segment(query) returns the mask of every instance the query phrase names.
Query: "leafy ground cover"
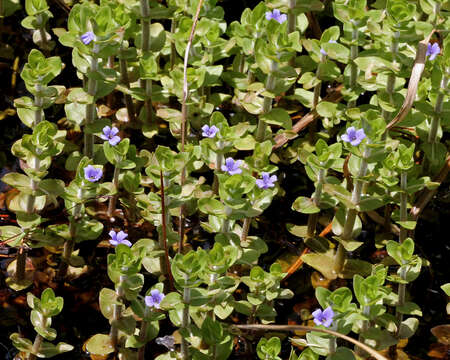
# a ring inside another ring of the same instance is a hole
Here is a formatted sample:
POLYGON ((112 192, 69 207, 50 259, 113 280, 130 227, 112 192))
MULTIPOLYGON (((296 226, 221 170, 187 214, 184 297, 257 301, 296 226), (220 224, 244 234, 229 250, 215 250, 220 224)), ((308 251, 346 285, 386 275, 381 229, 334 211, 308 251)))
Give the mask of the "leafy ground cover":
POLYGON ((448 236, 446 222, 450 217, 448 178, 450 41, 448 37, 450 2, 438 0, 234 1, 199 0, 75 2, 35 0, 0 2, 1 37, 0 154, 2 177, 0 200, 0 327, 0 358, 11 359, 195 359, 448 359, 448 236))

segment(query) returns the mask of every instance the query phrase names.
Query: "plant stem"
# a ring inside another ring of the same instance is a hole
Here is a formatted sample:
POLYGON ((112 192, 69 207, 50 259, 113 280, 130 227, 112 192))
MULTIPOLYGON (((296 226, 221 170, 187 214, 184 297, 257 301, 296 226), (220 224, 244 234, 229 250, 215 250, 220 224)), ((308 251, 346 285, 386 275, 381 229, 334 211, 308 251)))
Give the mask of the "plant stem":
MULTIPOLYGON (((175 42, 173 40, 171 43, 170 62, 170 70, 172 71, 174 67, 175 64, 176 52, 175 42)), ((170 30, 172 34, 175 34, 177 25, 177 21, 174 17, 171 22, 171 30, 170 30)))
MULTIPOLYGON (((148 0, 140 0, 141 18, 142 16, 142 56, 147 55, 150 51, 150 40, 151 42, 150 33, 150 9, 148 0)), ((146 123, 151 125, 153 118, 153 114, 151 97, 152 93, 152 81, 149 79, 140 79, 140 87, 145 89, 145 96, 144 107, 146 114, 146 123)))
MULTIPOLYGON (((428 142, 431 144, 432 156, 432 162, 436 161, 435 160, 435 149, 438 129, 439 127, 441 115, 443 108, 443 102, 448 81, 448 78, 445 74, 441 80, 440 91, 436 99, 434 110, 434 115, 432 119, 428 138, 428 142)), ((446 72, 450 73, 450 67, 446 72)))
MULTIPOLYGON (((62 281, 66 276, 70 261, 71 256, 74 249, 76 237, 76 224, 81 216, 82 204, 75 204, 73 216, 69 217, 69 237, 64 244, 63 252, 57 278, 62 281)), ((83 188, 78 189, 77 197, 80 201, 83 197, 83 188)))
POLYGON ((35 338, 35 340, 32 347, 32 353, 29 354, 28 360, 35 360, 36 358, 35 352, 36 353, 40 351, 41 345, 43 341, 43 337, 41 335, 37 334, 35 338))
MULTIPOLYGON (((362 323, 360 333, 358 337, 358 341, 363 342, 362 333, 366 332, 369 328, 370 327, 369 320, 362 320, 362 323)), ((367 358, 369 355, 361 348, 357 346, 355 346, 355 351, 358 356, 362 358, 367 358)), ((363 306, 362 311, 364 316, 369 316, 370 312, 370 306, 363 306)))
MULTIPOLYGON (((357 83, 358 69, 357 65, 354 61, 358 55, 358 43, 357 45, 359 35, 359 31, 357 26, 358 22, 352 20, 352 43, 350 49, 350 77, 349 81, 350 89, 354 91, 357 83)), ((356 107, 356 100, 352 100, 348 102, 348 108, 356 107)))
MULTIPOLYGON (((86 106, 86 127, 94 123, 97 116, 95 95, 97 90, 97 81, 92 76, 88 78, 88 94, 93 96, 93 101, 86 106)), ((85 129, 84 134, 84 155, 91 159, 93 158, 94 139, 94 135, 85 129)), ((93 53, 91 57, 91 66, 90 68, 91 72, 98 71, 98 61, 97 54, 99 50, 98 44, 94 44, 93 53)))
POLYGON ((138 360, 145 360, 145 349, 146 345, 145 343, 147 335, 147 322, 145 319, 147 316, 149 312, 149 307, 146 307, 144 313, 144 318, 141 323, 141 326, 139 334, 139 340, 145 344, 141 346, 138 351, 138 360))
MULTIPOLYGON (((219 151, 216 155, 216 171, 220 171, 222 165, 223 159, 223 154, 220 152, 219 151)), ((218 194, 219 184, 217 175, 215 172, 214 177, 213 184, 212 186, 213 192, 216 196, 218 194)), ((218 146, 221 151, 223 145, 221 141, 219 141, 218 146)))
MULTIPOLYGON (((355 208, 349 209, 347 212, 346 219, 341 237, 344 240, 350 240, 352 237, 353 230, 358 211, 355 207, 359 204, 362 192, 363 182, 361 179, 362 177, 366 176, 368 163, 367 164, 367 159, 370 155, 370 148, 366 147, 364 151, 357 179, 355 181, 351 200, 355 208)), ((337 274, 341 274, 345 261, 346 253, 345 249, 341 243, 339 243, 335 258, 334 270, 337 274)))
POLYGON ((288 25, 287 29, 288 34, 289 34, 295 31, 296 27, 296 16, 294 12, 293 11, 296 5, 296 0, 289 0, 289 6, 288 21, 288 25))
POLYGON ((240 238, 241 245, 246 242, 249 230, 251 223, 251 218, 245 218, 243 222, 242 229, 241 240, 240 238))
MULTIPOLYGON (((127 60, 121 57, 119 59, 119 66, 121 83, 128 88, 130 87, 129 78, 128 73, 127 60)), ((132 98, 130 94, 124 94, 124 98, 127 110, 129 121, 132 124, 136 122, 135 111, 135 109, 132 98)), ((120 50, 121 56, 123 52, 123 47, 121 47, 120 50)))
MULTIPOLYGON (((187 100, 189 96, 189 87, 187 75, 189 55, 200 13, 204 0, 199 0, 190 33, 188 42, 186 46, 183 63, 183 91, 182 108, 181 131, 181 138, 180 151, 184 152, 185 149, 187 122, 188 124, 187 113, 187 100)), ((180 208, 179 227, 179 241, 178 252, 180 253, 183 251, 185 226, 185 204, 183 203, 180 208)), ((186 179, 186 166, 183 166, 181 173, 180 184, 182 188, 186 179)))
MULTIPOLYGON (((112 109, 114 104, 114 92, 111 92, 111 93, 107 95, 107 102, 106 100, 107 106, 111 109, 112 109)), ((116 56, 112 55, 108 57, 107 66, 110 69, 114 69, 115 61, 115 57, 116 56)))
MULTIPOLYGON (((183 300, 184 306, 182 314, 182 329, 186 329, 187 330, 190 324, 190 320, 189 307, 191 293, 190 292, 190 288, 185 287, 184 289, 183 287, 183 300)), ((189 347, 187 342, 185 338, 183 337, 182 336, 181 347, 181 356, 183 360, 188 360, 189 358, 189 347)), ((186 282, 189 280, 189 276, 185 273, 184 278, 186 282)))
POLYGON ((168 216, 169 216, 167 207, 170 199, 168 197, 165 193, 165 188, 169 186, 169 182, 165 173, 164 175, 161 169, 160 171, 161 193, 161 209, 162 213, 161 215, 162 219, 161 224, 162 229, 161 230, 162 235, 159 240, 159 245, 161 249, 164 249, 164 255, 160 257, 160 263, 161 271, 164 276, 169 279, 170 288, 174 289, 173 277, 171 272, 169 255, 167 241, 167 228, 168 216))
MULTIPOLYGON (((407 172, 403 170, 401 173, 401 181, 400 185, 401 189, 400 196, 400 221, 407 221, 408 216, 407 215, 407 172)), ((405 302, 406 288, 406 284, 401 282, 398 286, 398 302, 396 310, 396 315, 398 322, 397 333, 397 337, 400 330, 400 325, 402 321, 403 317, 402 313, 398 311, 398 306, 403 306, 405 302)), ((399 242, 401 245, 406 239, 407 235, 407 231, 403 226, 400 227, 399 242)), ((403 265, 400 270, 400 277, 402 280, 406 280, 406 269, 403 265)))
POLYGON ((110 219, 113 215, 116 209, 116 205, 118 197, 119 185, 119 180, 120 170, 117 165, 116 165, 114 169, 113 180, 113 185, 115 190, 115 194, 110 197, 107 211, 107 215, 110 219))
POLYGON ((37 17, 37 21, 39 24, 39 32, 41 39, 41 47, 45 52, 49 50, 50 50, 48 45, 46 33, 45 28, 45 24, 43 24, 43 19, 41 14, 38 14, 37 17))
MULTIPOLYGON (((265 87, 267 91, 272 91, 275 84, 275 78, 272 73, 278 69, 278 63, 272 60, 271 65, 271 72, 268 74, 265 87)), ((265 134, 267 126, 265 122, 261 119, 260 115, 258 122, 257 130, 255 138, 257 142, 263 142, 265 138, 265 134)), ((272 107, 272 103, 273 99, 265 95, 263 105, 263 114, 266 114, 271 111, 272 107)))
MULTIPOLYGON (((121 319, 122 311, 122 304, 113 304, 113 318, 111 322, 110 336, 110 340, 113 347, 116 348, 118 343, 118 332, 117 321, 121 319)), ((124 275, 120 275, 120 279, 118 284, 117 285, 116 289, 117 301, 119 301, 120 302, 123 296, 123 292, 124 292, 122 285, 124 281, 128 278, 124 275)))
MULTIPOLYGON (((319 169, 318 177, 317 182, 315 193, 313 198, 313 202, 316 207, 319 207, 322 191, 324 181, 326 172, 327 171, 323 169, 319 169)), ((319 215, 319 213, 313 213, 315 214, 310 214, 308 218, 307 229, 307 238, 313 238, 315 235, 317 223, 319 215)))
MULTIPOLYGON (((386 88, 386 92, 388 93, 389 99, 390 104, 393 105, 394 103, 393 97, 395 86, 396 77, 395 74, 391 73, 388 76, 386 88)), ((396 31, 393 38, 390 49, 393 56, 393 64, 394 66, 397 62, 396 63, 396 58, 398 51, 398 45, 399 45, 398 41, 399 35, 400 35, 398 31, 396 31)), ((387 110, 382 109, 382 116, 387 122, 389 119, 390 112, 386 111, 387 110)))
POLYGON ((26 249, 24 245, 22 245, 19 249, 16 258, 15 281, 21 281, 25 279, 26 262, 27 258, 27 254, 26 249))
MULTIPOLYGON (((314 89, 313 100, 313 105, 312 109, 314 110, 317 106, 319 99, 321 91, 321 89, 322 81, 319 81, 319 83, 315 85, 314 89)), ((320 71, 320 67, 318 67, 316 71, 316 78, 318 79, 321 75, 320 71)), ((321 54, 321 62, 324 62, 325 60, 325 55, 321 54)))

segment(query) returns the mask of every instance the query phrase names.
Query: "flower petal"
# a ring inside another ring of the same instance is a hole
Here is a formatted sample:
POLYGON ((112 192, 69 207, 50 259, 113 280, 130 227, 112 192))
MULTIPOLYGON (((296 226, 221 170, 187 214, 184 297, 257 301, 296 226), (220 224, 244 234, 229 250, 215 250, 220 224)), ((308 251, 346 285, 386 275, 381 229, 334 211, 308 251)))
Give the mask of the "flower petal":
POLYGON ((123 240, 122 242, 121 240, 121 244, 125 245, 129 247, 133 246, 132 245, 132 244, 131 242, 127 240, 123 240))
POLYGON ((343 134, 342 136, 341 134, 341 139, 345 142, 349 142, 351 141, 348 135, 347 134, 343 134))
POLYGON ((357 138, 361 140, 364 140, 362 139, 366 138, 366 136, 364 130, 365 129, 361 129, 357 130, 355 135, 356 137, 357 138))
POLYGON ((119 231, 117 234, 117 240, 119 240, 121 242, 129 235, 123 231, 119 231))
POLYGON ((109 141, 110 145, 115 146, 121 141, 121 140, 120 136, 116 136, 112 137, 109 141))

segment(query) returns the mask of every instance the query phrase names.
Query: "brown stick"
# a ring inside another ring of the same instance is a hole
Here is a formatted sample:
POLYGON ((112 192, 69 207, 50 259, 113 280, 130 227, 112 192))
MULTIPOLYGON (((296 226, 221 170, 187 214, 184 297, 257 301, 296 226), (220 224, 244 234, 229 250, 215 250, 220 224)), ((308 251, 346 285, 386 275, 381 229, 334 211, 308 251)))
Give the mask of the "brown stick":
POLYGON ((297 325, 266 325, 257 324, 253 325, 233 325, 233 327, 244 330, 253 330, 276 331, 311 331, 320 332, 332 335, 343 339, 359 347, 370 354, 370 355, 379 360, 388 360, 387 358, 380 354, 372 348, 365 344, 350 337, 334 331, 330 330, 313 327, 309 326, 297 325))
MULTIPOLYGON (((292 132, 298 133, 320 116, 314 109, 307 114, 301 118, 298 122, 293 125, 292 132)), ((335 88, 333 92, 327 95, 322 101, 335 102, 340 102, 343 98, 341 91, 343 89, 343 85, 341 84, 335 88)), ((284 134, 280 134, 275 137, 275 145, 273 146, 273 150, 279 148, 289 141, 291 138, 286 137, 284 134)))
POLYGON ((390 130, 393 126, 404 119, 412 107, 414 100, 416 96, 419 82, 425 66, 427 46, 431 37, 435 30, 433 30, 428 37, 423 40, 419 42, 417 51, 408 86, 407 94, 400 110, 394 118, 386 127, 386 131, 390 130))

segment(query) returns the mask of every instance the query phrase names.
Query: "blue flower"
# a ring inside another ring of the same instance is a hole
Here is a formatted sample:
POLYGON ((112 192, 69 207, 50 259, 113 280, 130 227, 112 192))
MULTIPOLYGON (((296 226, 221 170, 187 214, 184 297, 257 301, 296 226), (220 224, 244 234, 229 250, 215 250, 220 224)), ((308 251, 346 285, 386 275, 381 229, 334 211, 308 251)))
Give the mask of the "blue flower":
POLYGON ((91 182, 96 182, 102 177, 103 173, 101 168, 98 168, 91 165, 88 165, 88 166, 84 168, 84 171, 85 179, 91 182))
POLYGON ((110 144, 110 145, 114 146, 118 144, 121 140, 121 138, 116 134, 119 132, 118 128, 114 127, 110 128, 109 126, 105 126, 103 129, 103 134, 100 135, 100 138, 104 139, 102 140, 107 140, 110 144))
POLYGON ((281 14, 279 9, 274 9, 273 12, 268 11, 267 13, 266 11, 266 19, 270 21, 272 19, 276 21, 281 24, 287 20, 287 15, 285 14, 281 14))
POLYGON ((217 133, 218 131, 219 133, 219 128, 218 128, 214 125, 213 124, 210 128, 208 125, 204 125, 201 129, 203 130, 202 135, 205 136, 203 137, 214 138, 217 133))
POLYGON ((323 311, 319 309, 315 310, 312 314, 314 318, 314 322, 317 326, 322 325, 326 327, 329 327, 332 323, 334 315, 335 315, 331 307, 329 306, 323 311))
POLYGON ((117 234, 115 231, 111 230, 109 233, 111 240, 109 240, 110 244, 114 246, 118 246, 120 244, 127 245, 125 246, 131 247, 132 245, 130 241, 126 240, 126 238, 128 235, 128 234, 122 231, 119 231, 117 234))
POLYGON ((341 138, 344 142, 347 142, 354 146, 355 146, 359 145, 364 138, 366 138, 366 136, 363 129, 356 130, 354 126, 348 128, 346 134, 342 135, 341 138))
POLYGON ((150 296, 145 296, 145 302, 146 306, 151 307, 158 309, 160 308, 160 304, 163 299, 164 299, 165 295, 161 293, 158 289, 154 289, 150 291, 150 296))
POLYGON ((440 48, 438 43, 434 43, 432 44, 428 43, 426 54, 426 56, 430 56, 429 59, 431 61, 435 59, 438 54, 440 54, 441 49, 440 48))
POLYGON ((240 166, 244 163, 242 162, 244 161, 240 160, 235 161, 230 157, 225 160, 225 165, 222 165, 221 168, 224 171, 228 172, 230 176, 231 175, 238 174, 242 173, 242 169, 240 169, 240 166))
POLYGON ((86 45, 88 45, 91 41, 95 40, 95 36, 93 32, 91 31, 89 31, 81 35, 81 41, 86 45))
POLYGON ((275 175, 270 176, 270 174, 266 172, 262 172, 262 179, 258 179, 256 180, 256 184, 259 188, 264 189, 268 189, 269 187, 273 187, 276 185, 273 183, 277 181, 277 176, 275 175))

